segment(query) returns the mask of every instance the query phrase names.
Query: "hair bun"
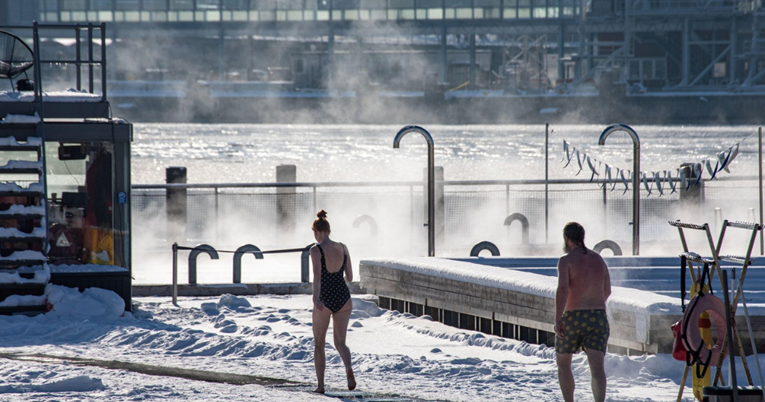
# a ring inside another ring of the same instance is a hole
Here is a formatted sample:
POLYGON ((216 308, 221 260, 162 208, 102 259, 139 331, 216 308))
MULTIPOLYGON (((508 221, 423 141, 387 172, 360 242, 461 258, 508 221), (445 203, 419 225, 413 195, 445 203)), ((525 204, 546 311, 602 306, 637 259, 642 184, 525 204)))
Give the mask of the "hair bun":
POLYGON ((317 213, 317 217, 320 219, 326 219, 327 215, 327 212, 323 209, 317 213))

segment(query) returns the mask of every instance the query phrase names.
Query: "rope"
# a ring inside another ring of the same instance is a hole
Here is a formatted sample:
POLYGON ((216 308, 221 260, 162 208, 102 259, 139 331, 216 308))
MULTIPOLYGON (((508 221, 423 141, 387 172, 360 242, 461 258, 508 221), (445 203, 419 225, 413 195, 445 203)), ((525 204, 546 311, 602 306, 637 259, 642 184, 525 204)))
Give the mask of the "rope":
MULTIPOLYGON (((302 248, 284 249, 273 250, 245 252, 238 251, 222 250, 215 250, 216 252, 221 253, 243 253, 266 254, 275 254, 284 253, 301 252, 305 251, 307 247, 302 248)), ((205 250, 197 247, 177 246, 177 250, 205 250)))

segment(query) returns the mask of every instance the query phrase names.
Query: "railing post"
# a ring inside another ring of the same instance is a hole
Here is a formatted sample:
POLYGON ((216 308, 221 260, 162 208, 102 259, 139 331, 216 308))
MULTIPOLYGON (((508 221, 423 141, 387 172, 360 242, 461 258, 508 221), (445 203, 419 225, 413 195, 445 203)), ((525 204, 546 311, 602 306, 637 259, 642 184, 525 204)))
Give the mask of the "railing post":
POLYGON ((106 48, 106 41, 105 24, 103 21, 100 25, 101 37, 101 60, 100 67, 101 65, 102 93, 102 102, 107 100, 107 75, 106 48))
POLYGON ((177 302, 178 290, 178 243, 174 242, 172 246, 173 259, 172 262, 173 265, 172 270, 172 301, 173 305, 178 306, 177 302))
MULTIPOLYGON (((305 247, 301 254, 301 282, 306 283, 310 282, 310 251, 311 247, 313 247, 315 243, 312 243, 305 247)), ((316 280, 316 278, 313 279, 316 280)))
MULTIPOLYGON (((277 208, 278 226, 281 233, 286 234, 290 234, 295 230, 296 191, 296 187, 278 187, 276 191, 277 195, 277 208)), ((296 165, 278 165, 276 168, 276 181, 279 183, 292 183, 296 182, 296 165)))
POLYGON ((76 64, 75 66, 76 70, 76 88, 79 92, 82 88, 82 84, 81 59, 82 59, 81 54, 81 32, 79 24, 75 27, 76 45, 75 44, 76 64))
MULTIPOLYGON (((167 233, 167 241, 173 241, 179 238, 184 242, 187 238, 187 188, 166 188, 166 197, 167 233)), ((166 184, 185 184, 187 181, 187 172, 185 167, 168 167, 166 170, 166 184)))
POLYGON ((94 90, 94 82, 93 60, 94 62, 93 55, 93 24, 88 22, 88 64, 89 86, 89 93, 93 94, 94 90))

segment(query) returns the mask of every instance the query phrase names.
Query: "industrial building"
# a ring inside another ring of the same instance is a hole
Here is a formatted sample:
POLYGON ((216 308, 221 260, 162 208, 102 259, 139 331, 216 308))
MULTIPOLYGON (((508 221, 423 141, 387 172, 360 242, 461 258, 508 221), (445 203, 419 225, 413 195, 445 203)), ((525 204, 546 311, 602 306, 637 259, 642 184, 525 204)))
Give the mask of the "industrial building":
MULTIPOLYGON (((620 98, 628 109, 637 104, 653 109, 682 104, 685 97, 706 103, 701 116, 711 113, 733 116, 760 106, 765 95, 765 33, 761 0, 461 0, 44 0, 38 1, 6 0, 0 3, 0 24, 27 25, 34 19, 41 23, 108 24, 109 79, 114 103, 128 107, 141 103, 215 105, 218 99, 298 98, 307 104, 343 98, 419 98, 440 106, 482 98, 500 111, 515 107, 521 97, 537 111, 545 107, 565 111, 572 107, 557 98, 620 98)), ((65 58, 77 47, 51 38, 47 43, 65 58)), ((693 119, 682 111, 696 106, 684 105, 667 115, 693 119)))

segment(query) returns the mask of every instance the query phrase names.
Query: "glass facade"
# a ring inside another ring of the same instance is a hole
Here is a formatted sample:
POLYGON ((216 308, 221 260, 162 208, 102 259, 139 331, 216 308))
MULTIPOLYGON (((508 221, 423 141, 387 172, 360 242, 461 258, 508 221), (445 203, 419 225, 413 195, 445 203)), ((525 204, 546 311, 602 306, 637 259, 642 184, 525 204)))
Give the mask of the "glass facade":
POLYGON ((50 23, 63 22, 91 23, 108 22, 215 22, 226 21, 239 22, 258 21, 401 20, 486 19, 526 19, 575 18, 580 12, 577 1, 571 0, 43 0, 41 7, 41 21, 50 23))
POLYGON ((128 192, 125 188, 126 182, 123 177, 127 174, 129 163, 124 154, 129 151, 128 143, 98 142, 46 142, 47 178, 48 186, 47 203, 49 210, 49 234, 50 240, 49 258, 53 263, 114 265, 125 268, 129 268, 129 238, 127 204, 128 192))

